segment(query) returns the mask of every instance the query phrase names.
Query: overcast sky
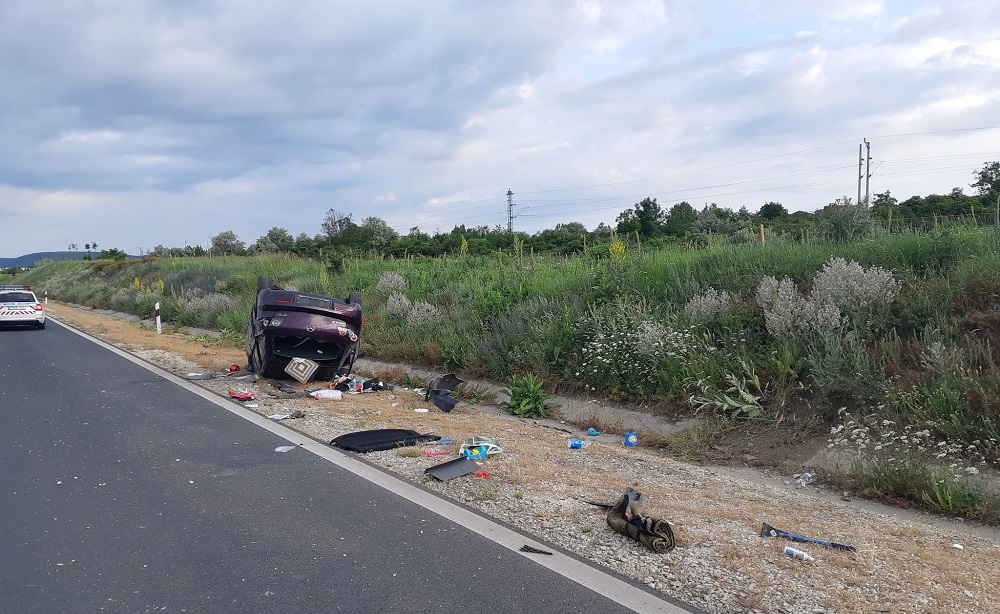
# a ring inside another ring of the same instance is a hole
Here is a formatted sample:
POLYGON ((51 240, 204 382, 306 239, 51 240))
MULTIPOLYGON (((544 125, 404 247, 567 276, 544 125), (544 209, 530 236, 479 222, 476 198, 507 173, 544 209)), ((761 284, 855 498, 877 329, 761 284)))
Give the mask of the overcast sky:
POLYGON ((273 226, 315 236, 327 210, 383 219, 396 230, 449 231, 457 224, 507 226, 507 190, 514 191, 515 229, 533 232, 575 220, 592 229, 649 196, 667 208, 684 199, 699 209, 710 203, 753 212, 773 200, 793 211, 814 211, 841 196, 857 197, 859 146, 866 137, 871 144, 871 194, 888 190, 899 199, 962 188, 971 195, 974 172, 1000 154, 1000 2, 891 0, 695 2, 677 0, 448 2, 217 1, 0 0, 0 258, 91 243, 135 254, 157 246, 209 245, 209 237, 230 229, 249 245, 273 226))

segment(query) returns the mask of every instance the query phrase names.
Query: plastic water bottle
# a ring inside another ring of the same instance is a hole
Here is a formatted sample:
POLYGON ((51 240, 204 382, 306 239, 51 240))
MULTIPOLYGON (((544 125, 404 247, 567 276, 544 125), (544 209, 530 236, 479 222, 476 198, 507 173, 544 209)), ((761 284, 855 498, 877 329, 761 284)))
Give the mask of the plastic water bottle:
POLYGON ((815 560, 812 556, 805 552, 791 546, 785 546, 783 552, 788 556, 798 559, 808 561, 813 561, 815 560))

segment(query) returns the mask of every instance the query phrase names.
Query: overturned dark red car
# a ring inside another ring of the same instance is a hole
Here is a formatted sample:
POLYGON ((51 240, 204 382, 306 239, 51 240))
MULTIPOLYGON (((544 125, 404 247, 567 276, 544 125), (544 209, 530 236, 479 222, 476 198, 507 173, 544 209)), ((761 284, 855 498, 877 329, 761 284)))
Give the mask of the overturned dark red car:
POLYGON ((293 360, 314 362, 317 366, 311 378, 325 380, 349 374, 357 357, 362 323, 362 301, 360 292, 351 293, 347 300, 275 287, 270 277, 262 276, 258 280, 257 296, 249 318, 245 343, 248 370, 263 377, 276 378, 286 377, 286 369, 293 360))

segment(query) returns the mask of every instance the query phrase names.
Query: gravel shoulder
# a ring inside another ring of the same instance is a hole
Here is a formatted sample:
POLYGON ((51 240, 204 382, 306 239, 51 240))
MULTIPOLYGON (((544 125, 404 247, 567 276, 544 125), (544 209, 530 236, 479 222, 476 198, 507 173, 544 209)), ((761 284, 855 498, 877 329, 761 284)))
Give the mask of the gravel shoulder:
POLYGON ((679 463, 654 448, 622 446, 620 436, 587 437, 584 432, 556 421, 522 420, 488 407, 475 407, 463 402, 447 415, 425 402, 422 394, 397 386, 395 390, 346 396, 341 401, 318 401, 304 392, 324 384, 287 381, 298 393, 284 394, 264 381, 244 382, 223 375, 230 364, 245 365, 243 353, 209 338, 170 333, 160 335, 140 324, 53 303, 49 315, 181 376, 193 372, 213 373, 214 378, 193 382, 228 398, 228 388, 244 388, 256 393, 253 410, 267 416, 302 411, 306 417, 285 420, 286 425, 323 442, 352 431, 380 428, 409 428, 457 442, 365 454, 365 460, 563 548, 709 612, 853 613, 858 612, 1000 612, 995 593, 1000 577, 1000 536, 995 529, 892 510, 864 502, 848 501, 817 488, 797 488, 755 472, 679 463), (606 524, 603 510, 584 501, 609 501, 631 486, 646 494, 645 514, 669 520, 677 537, 677 549, 657 555, 612 531, 606 524), (426 476, 424 469, 456 457, 459 442, 474 435, 498 438, 504 451, 481 462, 489 478, 465 476, 444 482, 426 476), (815 561, 792 560, 781 552, 787 541, 759 537, 762 521, 796 534, 858 546, 857 554, 800 543, 815 561), (582 449, 566 448, 570 436, 586 440, 582 449), (423 451, 448 452, 438 457, 424 456, 423 451))

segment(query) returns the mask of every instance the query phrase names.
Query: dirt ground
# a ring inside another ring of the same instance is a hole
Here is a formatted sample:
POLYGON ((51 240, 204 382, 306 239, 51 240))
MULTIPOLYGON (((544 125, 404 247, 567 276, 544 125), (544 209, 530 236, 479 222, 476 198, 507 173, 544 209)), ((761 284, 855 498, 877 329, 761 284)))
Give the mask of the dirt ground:
MULTIPOLYGON (((763 479, 752 472, 682 463, 658 449, 623 447, 619 434, 590 438, 582 451, 567 451, 566 439, 581 433, 571 424, 516 419, 493 407, 473 407, 461 402, 452 413, 413 411, 428 406, 421 396, 403 388, 406 372, 380 372, 382 380, 397 385, 395 392, 348 396, 341 402, 318 401, 304 395, 286 397, 263 382, 239 382, 257 394, 258 411, 265 415, 302 410, 307 417, 288 421, 288 425, 323 442, 346 432, 376 428, 410 428, 460 440, 480 434, 500 439, 505 452, 487 460, 491 478, 428 481, 423 470, 440 460, 393 451, 365 456, 389 470, 641 581, 653 588, 713 612, 1000 612, 995 586, 1000 585, 1000 540, 997 532, 918 514, 900 514, 815 488, 797 489, 778 479, 763 479), (678 537, 678 549, 666 554, 651 553, 609 531, 600 515, 580 499, 608 500, 629 485, 643 491, 650 505, 645 513, 670 520, 678 537), (857 554, 810 546, 815 562, 796 561, 781 554, 782 543, 759 536, 762 521, 792 532, 859 546, 857 554)), ((180 375, 193 370, 221 374, 231 365, 246 365, 244 352, 212 339, 169 332, 158 336, 151 328, 55 303, 48 307, 51 316, 180 375)), ((720 455, 739 458, 766 447, 769 462, 795 465, 806 451, 781 455, 782 440, 761 441, 736 441, 720 455)), ((237 382, 224 377, 200 383, 222 395, 237 382)), ((307 387, 288 380, 299 392, 307 387)))

